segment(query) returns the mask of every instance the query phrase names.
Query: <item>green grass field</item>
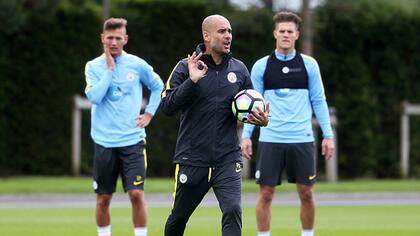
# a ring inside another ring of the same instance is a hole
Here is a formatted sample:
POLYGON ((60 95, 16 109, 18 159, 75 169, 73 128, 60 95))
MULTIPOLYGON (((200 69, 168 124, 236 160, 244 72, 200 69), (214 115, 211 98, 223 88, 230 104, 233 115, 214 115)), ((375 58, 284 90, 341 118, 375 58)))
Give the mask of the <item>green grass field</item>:
MULTIPOLYGON (((317 206, 316 236, 420 236, 420 205, 410 205, 396 206, 317 206)), ((93 208, 0 208, 0 236, 68 236, 89 236, 96 235, 96 229, 93 208)), ((75 193, 92 193, 90 177, 16 177, 12 178, 0 178, 0 194, 75 193)), ((315 188, 317 192, 420 192, 420 180, 357 180, 334 183, 319 182, 315 188)), ((188 225, 184 236, 211 236, 220 235, 221 212, 217 207, 203 207, 196 210, 188 225)), ((272 215, 272 235, 300 235, 299 210, 295 205, 285 207, 274 207, 272 215)), ((132 235, 131 212, 129 208, 111 208, 113 235, 132 235)), ((158 236, 163 235, 163 227, 169 212, 169 208, 158 208, 149 208, 149 216, 148 220, 149 236, 158 236)), ((165 192, 173 192, 173 179, 167 179, 149 178, 146 183, 146 191, 150 193, 165 192)), ((253 207, 245 207, 243 211, 243 236, 256 236, 256 225, 253 207)), ((243 182, 243 192, 257 192, 257 186, 251 179, 243 182)), ((291 184, 286 184, 280 188, 282 192, 290 192, 295 191, 295 186, 291 184)))
MULTIPOLYGON (((420 206, 371 206, 331 207, 324 206, 318 207, 316 223, 316 236, 416 236, 420 235, 420 206)), ((71 208, 61 209, 46 209, 33 208, 29 209, 0 209, 0 236, 24 236, 28 235, 35 236, 89 236, 96 235, 96 231, 93 208, 75 209, 71 208)), ((185 236, 195 236, 199 235, 208 236, 220 235, 220 223, 221 215, 218 208, 199 208, 193 215, 188 224, 185 236)), ((273 207, 272 235, 299 235, 298 207, 273 207)), ((112 227, 113 235, 133 235, 129 208, 112 208, 112 227)), ((149 208, 149 236, 158 236, 163 235, 163 228, 170 208, 149 208)), ((253 208, 245 208, 243 214, 243 236, 256 236, 256 226, 253 208)))
MULTIPOLYGON (((11 193, 92 193, 92 179, 89 177, 41 177, 32 176, 28 177, 0 178, 0 194, 11 193)), ((318 182, 315 187, 316 192, 420 192, 420 181, 414 180, 364 180, 342 181, 335 183, 318 182)), ((145 191, 150 193, 163 192, 172 192, 173 188, 174 180, 169 178, 165 179, 159 178, 149 178, 146 180, 145 191)), ((243 192, 256 192, 258 187, 253 180, 245 180, 243 183, 243 192)), ((294 184, 285 184, 281 186, 281 192, 289 192, 296 191, 294 184)), ((119 192, 122 192, 120 181, 119 183, 119 192)))

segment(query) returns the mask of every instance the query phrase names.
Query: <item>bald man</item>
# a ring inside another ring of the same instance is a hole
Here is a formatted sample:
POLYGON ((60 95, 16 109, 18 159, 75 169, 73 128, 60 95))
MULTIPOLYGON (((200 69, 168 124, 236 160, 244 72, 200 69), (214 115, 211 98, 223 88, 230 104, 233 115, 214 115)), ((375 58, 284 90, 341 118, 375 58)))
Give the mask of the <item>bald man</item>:
MULTIPOLYGON (((248 70, 242 62, 232 57, 230 53, 230 48, 232 41, 232 31, 230 23, 225 17, 218 15, 211 15, 204 19, 202 26, 203 43, 198 45, 195 52, 178 62, 166 83, 166 88, 162 95, 161 107, 164 113, 171 115, 181 111, 181 118, 174 158, 175 170, 175 189, 173 207, 165 226, 165 236, 172 236, 183 235, 186 225, 191 215, 208 191, 212 188, 217 199, 222 212, 222 236, 241 236, 241 177, 242 163, 237 133, 237 122, 231 110, 231 106, 234 96, 243 89, 253 89, 248 70)), ((268 122, 268 114, 260 110, 253 112, 253 123, 260 126, 266 126, 268 122)))

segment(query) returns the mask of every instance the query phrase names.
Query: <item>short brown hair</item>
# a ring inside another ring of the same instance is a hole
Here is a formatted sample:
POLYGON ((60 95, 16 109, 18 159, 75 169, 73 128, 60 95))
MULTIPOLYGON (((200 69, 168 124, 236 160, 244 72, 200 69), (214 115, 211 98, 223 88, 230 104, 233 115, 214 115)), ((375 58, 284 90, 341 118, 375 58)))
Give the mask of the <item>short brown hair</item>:
POLYGON ((278 12, 278 13, 274 15, 273 19, 274 23, 274 28, 276 28, 277 24, 283 22, 292 22, 296 24, 296 27, 298 30, 299 26, 299 25, 302 20, 299 16, 294 13, 290 12, 282 11, 284 12, 278 12))
POLYGON ((112 30, 118 29, 123 27, 125 28, 127 24, 127 20, 123 18, 108 18, 104 23, 103 27, 103 31, 112 30))

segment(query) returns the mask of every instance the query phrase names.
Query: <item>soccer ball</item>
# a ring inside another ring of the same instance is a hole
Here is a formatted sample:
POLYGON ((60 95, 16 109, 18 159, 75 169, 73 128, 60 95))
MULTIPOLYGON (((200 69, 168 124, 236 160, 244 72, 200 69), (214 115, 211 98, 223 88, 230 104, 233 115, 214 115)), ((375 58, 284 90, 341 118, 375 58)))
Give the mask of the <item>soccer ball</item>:
POLYGON ((233 113, 238 120, 245 123, 249 123, 248 120, 248 116, 252 110, 254 110, 258 107, 263 111, 265 111, 265 102, 262 95, 258 92, 255 90, 251 89, 247 89, 239 92, 234 96, 234 99, 232 103, 232 109, 233 113))

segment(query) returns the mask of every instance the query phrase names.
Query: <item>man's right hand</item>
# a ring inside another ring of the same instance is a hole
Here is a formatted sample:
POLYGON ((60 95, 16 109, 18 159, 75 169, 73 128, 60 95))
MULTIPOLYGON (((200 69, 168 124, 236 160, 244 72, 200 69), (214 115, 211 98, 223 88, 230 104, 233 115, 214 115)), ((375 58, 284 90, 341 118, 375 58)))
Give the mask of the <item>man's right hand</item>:
POLYGON ((197 54, 195 51, 194 51, 191 56, 189 54, 188 57, 188 66, 190 78, 194 83, 196 83, 202 78, 206 75, 208 68, 206 64, 203 61, 199 60, 202 55, 202 53, 197 54))
POLYGON ((248 138, 244 139, 243 139, 241 143, 241 149, 242 155, 245 159, 249 160, 251 159, 252 151, 252 140, 248 138))
POLYGON ((108 46, 105 44, 103 45, 104 49, 104 53, 106 58, 107 68, 112 71, 114 70, 115 66, 115 62, 113 57, 110 53, 109 46, 108 46))

